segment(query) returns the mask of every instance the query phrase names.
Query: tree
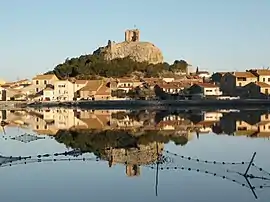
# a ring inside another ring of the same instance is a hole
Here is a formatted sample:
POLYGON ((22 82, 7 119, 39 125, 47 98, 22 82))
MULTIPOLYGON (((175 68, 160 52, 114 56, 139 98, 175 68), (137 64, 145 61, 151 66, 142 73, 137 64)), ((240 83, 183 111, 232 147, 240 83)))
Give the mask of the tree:
POLYGON ((196 72, 197 75, 199 73, 199 69, 197 65, 196 72))
POLYGON ((186 72, 188 67, 188 63, 186 61, 182 60, 178 61, 180 60, 175 60, 173 64, 173 65, 170 66, 170 70, 174 72, 186 72))
POLYGON ((68 76, 71 77, 75 77, 79 75, 79 73, 76 67, 73 67, 70 75, 68 76))
POLYGON ((131 76, 135 72, 143 74, 143 76, 148 77, 157 77, 161 76, 164 71, 170 71, 174 72, 179 71, 185 72, 187 68, 188 64, 185 60, 176 60, 171 66, 167 63, 153 64, 149 64, 146 62, 137 62, 128 57, 124 58, 119 58, 109 61, 105 60, 102 56, 96 55, 83 55, 76 58, 67 58, 63 64, 59 64, 55 67, 53 71, 50 71, 44 74, 53 73, 59 78, 62 79, 68 77, 74 77, 82 79, 86 79, 100 76, 103 77, 120 77, 131 76))

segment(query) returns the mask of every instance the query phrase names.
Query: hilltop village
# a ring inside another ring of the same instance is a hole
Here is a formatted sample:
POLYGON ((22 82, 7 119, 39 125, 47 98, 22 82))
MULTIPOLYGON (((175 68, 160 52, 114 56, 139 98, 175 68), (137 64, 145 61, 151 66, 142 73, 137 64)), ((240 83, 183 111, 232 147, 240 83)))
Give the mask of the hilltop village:
POLYGON ((253 69, 240 72, 216 72, 212 74, 206 71, 202 71, 197 67, 195 72, 188 63, 183 60, 176 61, 171 65, 163 62, 163 57, 161 51, 153 44, 146 42, 141 42, 139 30, 127 30, 125 33, 125 41, 120 43, 109 41, 107 46, 98 48, 91 56, 81 56, 80 58, 68 60, 63 64, 58 65, 53 71, 38 75, 30 80, 26 79, 12 82, 6 82, 2 81, 0 84, 0 101, 32 101, 43 102, 54 101, 52 102, 87 100, 175 100, 212 99, 268 99, 270 90, 270 70, 266 69, 253 69))

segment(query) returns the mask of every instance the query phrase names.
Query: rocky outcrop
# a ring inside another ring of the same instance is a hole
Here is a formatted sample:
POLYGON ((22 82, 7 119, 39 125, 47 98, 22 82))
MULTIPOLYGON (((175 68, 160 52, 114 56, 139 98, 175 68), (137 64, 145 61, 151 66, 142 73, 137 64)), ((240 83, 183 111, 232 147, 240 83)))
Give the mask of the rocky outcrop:
POLYGON ((138 148, 132 148, 128 149, 120 148, 113 148, 105 150, 104 149, 104 153, 101 154, 101 159, 108 160, 106 161, 112 160, 114 165, 114 163, 125 164, 142 165, 146 165, 151 164, 157 160, 158 156, 158 155, 162 154, 163 149, 165 144, 161 143, 152 142, 147 145, 138 145, 138 148))
POLYGON ((129 57, 129 58, 138 62, 147 62, 151 64, 155 64, 162 63, 163 61, 163 57, 162 53, 159 48, 157 48, 154 44, 147 42, 139 42, 141 41, 130 42, 124 41, 126 42, 117 43, 109 41, 107 46, 103 47, 101 47, 95 51, 94 51, 93 55, 94 54, 102 55, 106 60, 112 60, 118 58, 122 58, 129 57))

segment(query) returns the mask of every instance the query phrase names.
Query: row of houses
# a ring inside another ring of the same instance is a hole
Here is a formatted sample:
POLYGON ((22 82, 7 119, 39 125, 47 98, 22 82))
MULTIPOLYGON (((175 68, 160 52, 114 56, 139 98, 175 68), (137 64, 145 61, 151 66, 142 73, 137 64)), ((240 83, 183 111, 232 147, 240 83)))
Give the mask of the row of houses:
POLYGON ((32 81, 28 81, 22 84, 21 81, 10 83, 6 83, 0 86, 0 94, 1 100, 26 100, 51 101, 70 101, 79 98, 104 99, 110 99, 111 94, 109 84, 109 82, 105 80, 77 80, 72 78, 64 80, 60 80, 53 74, 46 75, 38 75, 33 78, 32 81))
POLYGON ((151 89, 154 89, 157 85, 167 89, 164 91, 180 91, 183 87, 190 86, 194 83, 202 83, 202 78, 194 76, 184 77, 179 80, 175 80, 174 78, 146 78, 142 79, 128 78, 115 78, 117 79, 110 78, 94 80, 78 80, 74 78, 70 78, 65 80, 60 80, 53 74, 48 74, 46 75, 36 75, 31 81, 25 80, 2 84, 0 87, 0 100, 24 100, 47 101, 68 101, 84 99, 99 100, 104 100, 117 99, 112 96, 112 91, 119 90, 123 91, 127 93, 131 90, 142 87, 147 86, 151 89), (173 87, 171 86, 178 86, 177 90, 173 87))
POLYGON ((245 72, 220 72, 212 74, 211 81, 206 82, 205 79, 198 75, 190 75, 179 78, 143 78, 139 79, 133 78, 107 78, 95 80, 78 80, 74 78, 71 78, 63 80, 58 79, 55 74, 39 75, 35 76, 31 81, 27 80, 23 80, 15 82, 5 83, 0 86, 0 100, 4 101, 13 100, 55 101, 68 101, 85 99, 92 100, 106 100, 117 99, 112 93, 112 91, 120 90, 126 93, 135 89, 149 89, 154 92, 155 97, 163 97, 166 99, 173 97, 180 100, 179 95, 199 95, 202 97, 217 97, 222 95, 227 96, 237 96, 253 98, 259 98, 268 97, 270 93, 270 70, 266 69, 257 69, 255 70, 248 70, 245 72))
MULTIPOLYGON (((269 98, 270 92, 270 69, 251 69, 244 72, 220 72, 214 73, 207 82, 204 77, 203 81, 196 81, 192 83, 188 82, 176 82, 174 81, 160 84, 159 86, 162 92, 171 95, 175 95, 184 94, 190 96, 196 95, 200 95, 199 99, 200 98, 205 97, 213 97, 222 99, 236 97, 240 98, 261 99, 269 98)), ((176 96, 176 99, 179 99, 179 96, 176 96)))
POLYGON ((247 97, 252 98, 260 98, 267 97, 270 93, 270 70, 268 69, 253 69, 243 72, 218 72, 213 74, 212 77, 213 82, 218 85, 220 86, 220 90, 222 91, 224 95, 235 96, 247 97))
POLYGON ((89 129, 106 130, 116 130, 114 129, 133 131, 162 131, 163 135, 176 133, 184 135, 189 139, 193 137, 192 133, 206 134, 210 133, 223 134, 247 135, 251 137, 270 137, 270 114, 266 112, 243 111, 239 112, 231 111, 212 111, 187 114, 169 114, 160 117, 160 114, 156 113, 146 113, 139 119, 135 118, 126 111, 110 110, 95 110, 93 111, 65 109, 37 109, 39 110, 23 111, 1 111, 0 116, 0 120, 4 120, 10 126, 17 126, 29 128, 29 127, 38 134, 56 135, 59 130, 89 129), (122 116, 114 116, 118 113, 122 113, 122 116))

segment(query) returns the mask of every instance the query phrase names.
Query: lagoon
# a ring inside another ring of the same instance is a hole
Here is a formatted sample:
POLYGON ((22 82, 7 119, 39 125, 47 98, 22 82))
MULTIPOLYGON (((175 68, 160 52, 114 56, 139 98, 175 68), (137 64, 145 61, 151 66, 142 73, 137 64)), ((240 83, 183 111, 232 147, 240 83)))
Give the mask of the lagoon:
POLYGON ((157 111, 99 110, 49 109, 40 109, 29 111, 1 111, 6 124, 3 128, 0 141, 1 161, 1 189, 3 201, 67 201, 116 201, 174 201, 178 200, 191 201, 255 201, 269 201, 269 195, 270 178, 269 141, 268 112, 260 110, 254 111, 217 110, 213 111, 179 111, 165 110, 157 111), (256 156, 249 172, 253 178, 248 179, 251 184, 251 189, 244 177, 236 173, 244 173, 254 152, 256 156), (251 190, 255 185, 254 194, 251 190), (20 157, 17 161, 14 157, 20 157), (258 180, 255 176, 262 178, 258 180))

